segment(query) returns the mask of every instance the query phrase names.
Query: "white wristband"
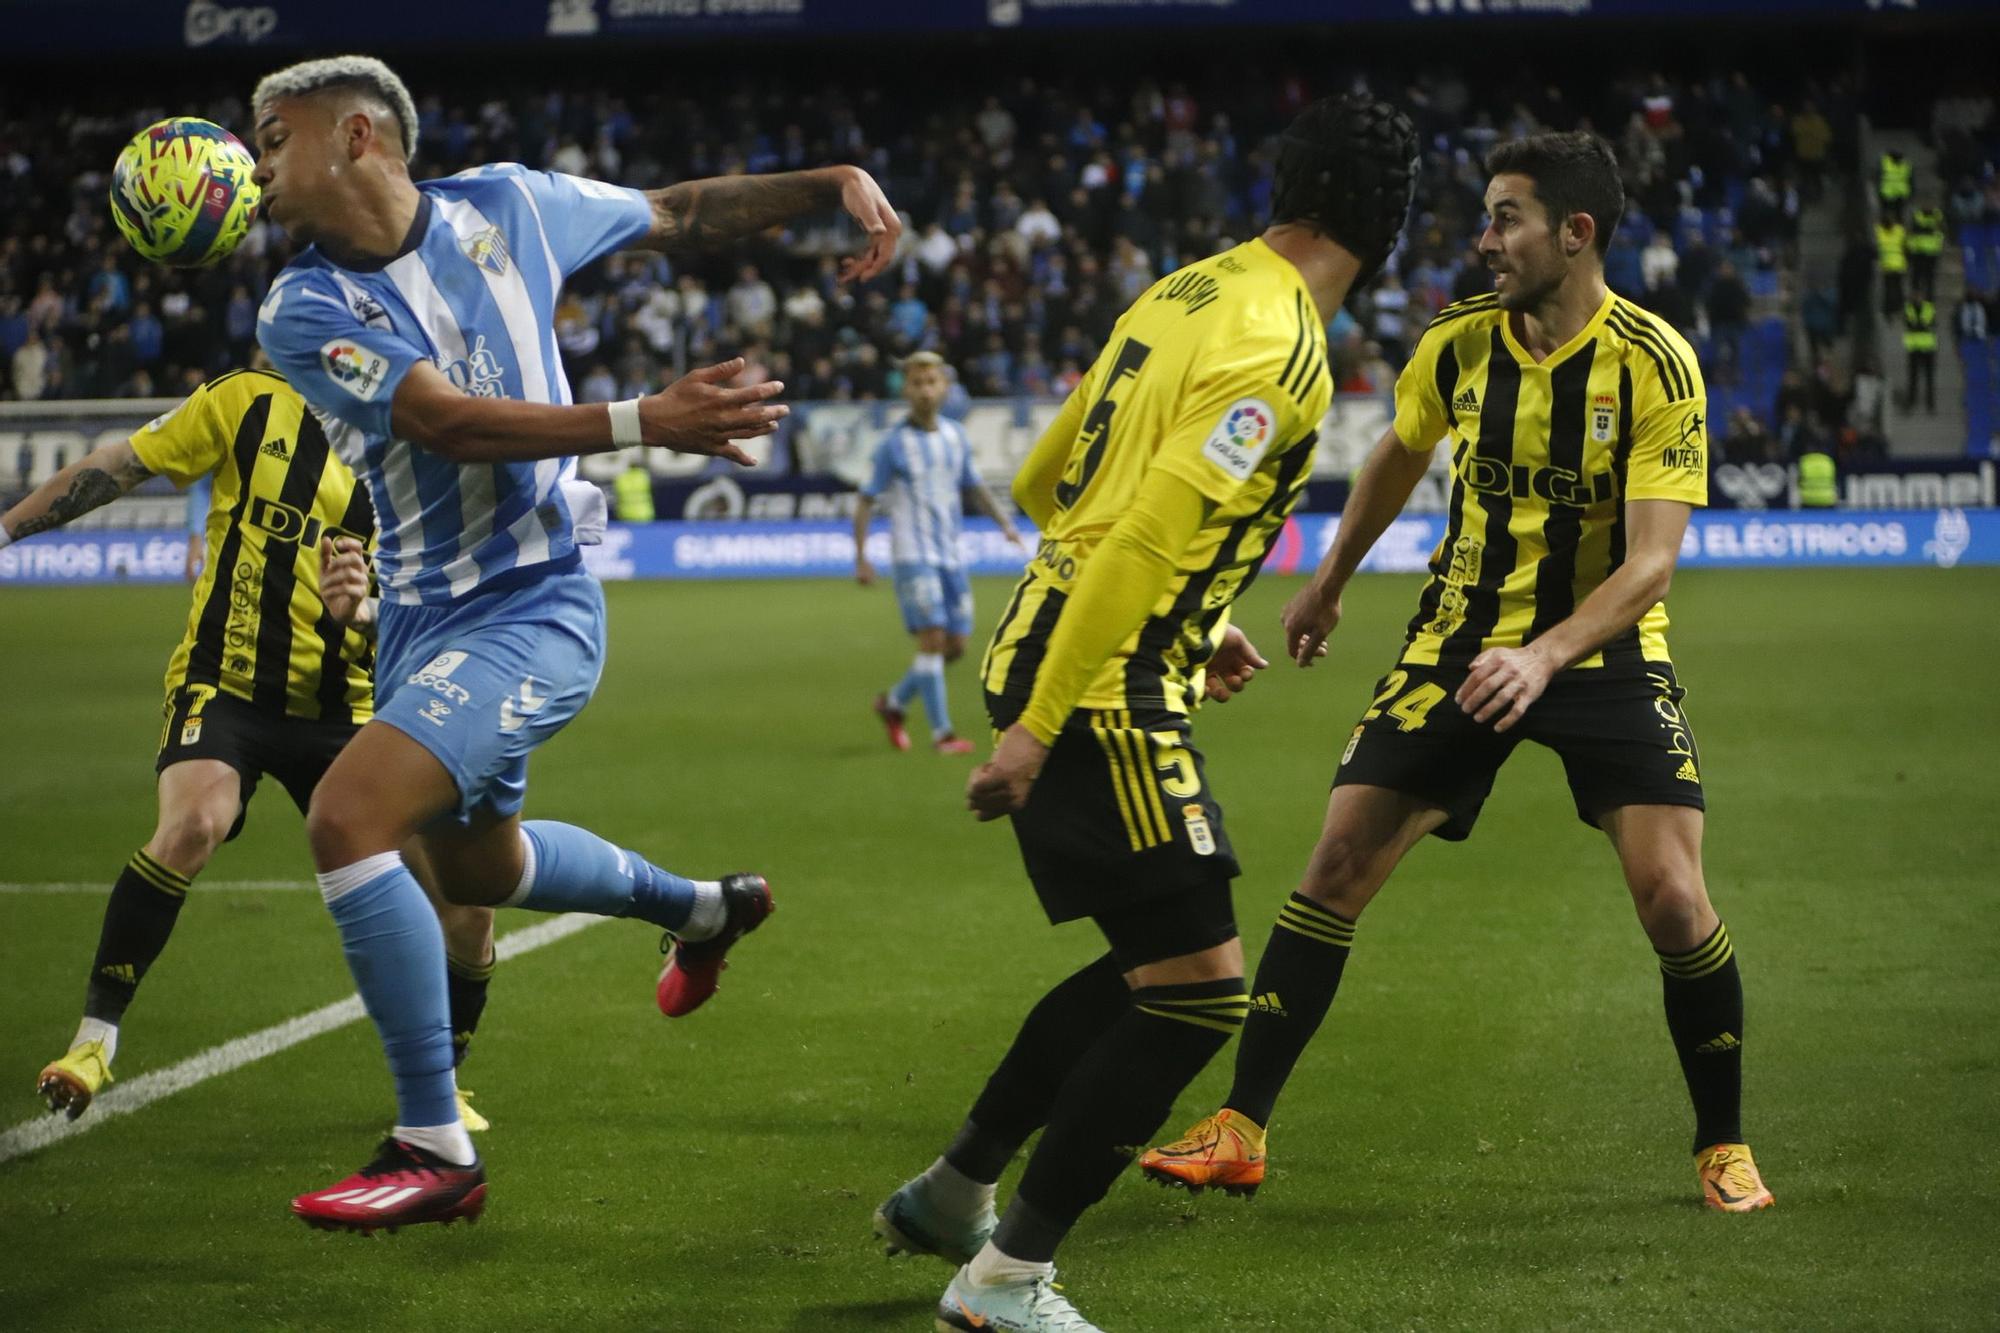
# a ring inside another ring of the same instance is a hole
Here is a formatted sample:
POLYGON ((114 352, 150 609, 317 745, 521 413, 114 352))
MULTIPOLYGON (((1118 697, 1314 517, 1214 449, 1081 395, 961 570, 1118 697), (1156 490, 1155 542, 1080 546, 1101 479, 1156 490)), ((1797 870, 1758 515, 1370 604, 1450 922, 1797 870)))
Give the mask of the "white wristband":
POLYGON ((643 444, 640 421, 639 401, 637 398, 609 403, 608 408, 613 446, 619 448, 638 446, 643 444))
POLYGON ((7 531, 4 524, 0 524, 0 550, 13 543, 14 539, 7 531))

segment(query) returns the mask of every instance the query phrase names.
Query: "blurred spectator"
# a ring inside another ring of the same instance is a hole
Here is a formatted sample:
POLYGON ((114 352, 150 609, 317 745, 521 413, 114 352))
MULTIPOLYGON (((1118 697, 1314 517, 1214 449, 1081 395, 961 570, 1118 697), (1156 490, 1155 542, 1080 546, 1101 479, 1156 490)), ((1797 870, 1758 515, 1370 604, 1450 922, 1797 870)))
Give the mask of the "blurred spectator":
POLYGON ((1815 285, 1807 291, 1801 303, 1801 325, 1808 342, 1809 355, 1817 361, 1830 350, 1840 333, 1839 308, 1835 293, 1824 286, 1815 285))
POLYGON ((1833 129, 1813 99, 1807 98, 1791 119, 1791 131, 1794 159, 1798 167, 1807 202, 1816 201, 1820 195, 1833 142, 1833 129))
POLYGON ((1783 461, 1782 450, 1749 406, 1738 406, 1731 412, 1723 442, 1724 461, 1740 465, 1783 461))
POLYGON ((747 264, 740 269, 737 282, 730 288, 726 300, 729 319, 740 331, 761 336, 768 333, 778 308, 776 295, 770 284, 762 278, 757 266, 747 264))
POLYGON ((37 331, 31 327, 25 340, 13 355, 11 367, 14 396, 24 401, 41 399, 48 386, 49 351, 37 331))
POLYGON ((1385 356, 1399 364, 1404 360, 1409 297, 1395 272, 1391 269, 1382 275, 1370 298, 1373 306, 1372 330, 1377 347, 1376 356, 1385 356))
POLYGON ((1707 312, 1713 330, 1716 353, 1723 379, 1732 380, 1740 375, 1743 336, 1748 323, 1750 300, 1748 288, 1738 275, 1734 265, 1725 261, 1717 270, 1708 290, 1707 312))
POLYGON ((1642 271, 1645 288, 1651 294, 1676 283, 1680 262, 1679 255, 1674 249, 1670 235, 1665 230, 1656 230, 1642 253, 1642 271))

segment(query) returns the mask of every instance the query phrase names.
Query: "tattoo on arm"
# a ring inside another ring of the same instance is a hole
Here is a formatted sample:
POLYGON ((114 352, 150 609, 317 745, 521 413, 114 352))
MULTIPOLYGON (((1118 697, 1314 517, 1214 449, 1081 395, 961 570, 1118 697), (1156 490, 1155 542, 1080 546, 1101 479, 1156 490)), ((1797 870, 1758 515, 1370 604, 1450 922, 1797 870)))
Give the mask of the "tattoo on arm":
POLYGON ((649 241, 658 248, 669 250, 695 250, 719 247, 838 201, 839 185, 819 172, 801 171, 769 175, 722 177, 685 182, 647 194, 655 217, 649 241))
POLYGON ((110 470, 96 466, 82 466, 71 478, 67 492, 52 499, 44 513, 26 519, 11 531, 15 541, 58 527, 117 498, 153 474, 134 455, 110 464, 110 470))

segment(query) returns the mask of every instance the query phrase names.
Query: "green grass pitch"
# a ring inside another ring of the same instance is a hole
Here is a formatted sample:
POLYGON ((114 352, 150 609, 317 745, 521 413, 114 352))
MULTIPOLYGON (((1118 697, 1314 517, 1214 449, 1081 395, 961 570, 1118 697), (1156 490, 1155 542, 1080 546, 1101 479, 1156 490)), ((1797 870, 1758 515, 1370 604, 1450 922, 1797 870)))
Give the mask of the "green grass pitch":
MULTIPOLYGON (((1991 1328, 2000 1322, 2000 1042, 2000 821, 1993 813, 2000 570, 1688 573, 1675 585, 1673 641, 1706 765, 1709 883, 1738 946, 1749 999, 1746 1127, 1779 1203, 1759 1216, 1719 1217, 1696 1206, 1686 1101, 1660 1015, 1658 975, 1602 837, 1575 821, 1554 756, 1528 748, 1508 768, 1471 844, 1421 847, 1366 917, 1339 1002, 1276 1115, 1272 1179, 1254 1202, 1167 1194, 1128 1174, 1063 1251, 1064 1282, 1084 1313, 1113 1331, 1380 1328, 1991 1328)), ((782 906, 698 1017, 670 1024, 652 1009, 653 932, 612 922, 503 966, 464 1080, 497 1127, 482 1143, 494 1184, 483 1223, 368 1240, 310 1232, 286 1217, 286 1201, 361 1164, 392 1108, 371 1029, 347 1027, 0 1168, 0 1324, 20 1328, 924 1329, 948 1271, 935 1260, 887 1262, 869 1245, 869 1211, 895 1184, 933 1159, 1035 995, 1095 952, 1088 926, 1050 930, 1039 916, 1004 826, 977 826, 961 809, 966 761, 888 752, 866 705, 907 660, 890 593, 829 582, 615 585, 609 670, 591 710, 536 759, 530 813, 578 821, 687 872, 765 871, 782 906)), ((185 612, 178 588, 0 592, 0 882, 108 881, 150 829, 160 669, 185 612)), ((1382 576, 1356 585, 1332 657, 1314 672, 1275 669, 1197 729, 1247 871, 1236 889, 1246 943, 1256 953, 1314 838, 1334 757, 1397 641, 1416 581, 1382 576)), ((125 1026, 118 1072, 129 1078, 349 993, 336 938, 312 892, 197 891, 125 1026)), ((102 904, 96 895, 8 892, 0 906, 0 1129, 34 1116, 33 1077, 72 1033, 102 904)), ((306 879, 300 820, 273 783, 209 872, 217 880, 306 879)), ((1240 618, 1269 651, 1289 580, 1271 578, 1248 597, 1240 618)), ((1167 1131, 1210 1108, 1227 1084, 1228 1051, 1181 1100, 1167 1131)), ((969 670, 951 677, 962 728, 983 735, 969 670)), ((1006 589, 980 583, 984 630, 1006 589)))

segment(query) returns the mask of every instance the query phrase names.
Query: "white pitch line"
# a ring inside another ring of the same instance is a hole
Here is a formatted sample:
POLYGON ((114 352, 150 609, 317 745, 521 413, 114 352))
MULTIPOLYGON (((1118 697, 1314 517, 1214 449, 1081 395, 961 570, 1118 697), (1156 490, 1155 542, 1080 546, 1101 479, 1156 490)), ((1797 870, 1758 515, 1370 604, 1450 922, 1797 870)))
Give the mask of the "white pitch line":
MULTIPOLYGON (((89 881, 85 882, 0 882, 0 895, 69 894, 85 894, 110 895, 110 881, 89 881)), ((196 891, 223 891, 268 892, 317 890, 316 882, 303 880, 214 880, 196 879, 190 888, 196 891)))
MULTIPOLYGON (((366 1012, 358 994, 343 1000, 203 1051, 173 1065, 112 1085, 97 1097, 83 1115, 74 1121, 53 1113, 23 1122, 0 1134, 0 1164, 86 1132, 112 1118, 133 1113, 161 1099, 363 1018, 366 1012)), ((497 959, 508 960, 576 933, 609 918, 571 912, 497 938, 495 949, 497 959)))

